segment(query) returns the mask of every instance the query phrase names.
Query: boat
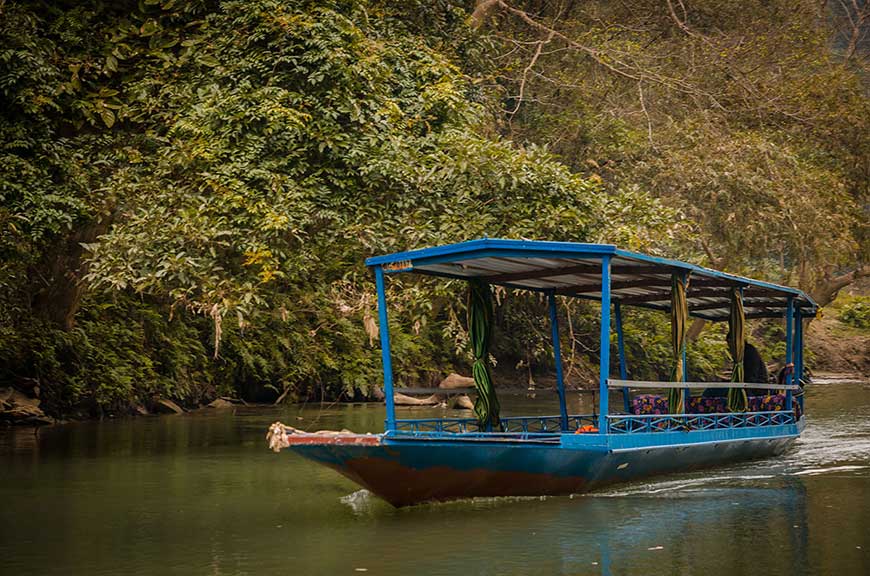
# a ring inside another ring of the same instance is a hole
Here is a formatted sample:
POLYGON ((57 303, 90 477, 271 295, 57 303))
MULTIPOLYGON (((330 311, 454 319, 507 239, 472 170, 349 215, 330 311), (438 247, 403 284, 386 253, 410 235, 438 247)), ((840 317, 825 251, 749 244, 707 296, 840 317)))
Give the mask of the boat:
POLYGON ((607 244, 481 238, 471 241, 367 258, 376 283, 386 414, 384 433, 306 432, 276 422, 267 435, 272 450, 288 450, 331 468, 397 507, 474 497, 531 496, 575 494, 659 474, 674 473, 782 454, 800 435, 806 423, 802 390, 804 320, 816 315, 818 306, 808 295, 797 289, 734 275, 685 262, 638 253, 607 244), (385 284, 391 276, 420 274, 469 283, 469 335, 474 348, 475 418, 397 418, 385 284), (501 416, 488 365, 488 340, 492 322, 492 287, 543 294, 548 302, 560 413, 547 416, 501 416), (597 408, 590 414, 568 414, 556 307, 559 298, 582 298, 600 302, 600 348, 597 408), (629 380, 622 323, 623 308, 638 307, 670 314, 673 339, 673 371, 669 382, 629 380), (781 318, 785 321, 786 363, 793 366, 779 383, 743 383, 746 319, 781 318), (692 318, 729 323, 728 345, 733 367, 730 382, 689 382, 686 367, 687 323, 692 318), (611 363, 612 347, 618 357, 611 363), (720 394, 698 393, 716 389, 720 394))

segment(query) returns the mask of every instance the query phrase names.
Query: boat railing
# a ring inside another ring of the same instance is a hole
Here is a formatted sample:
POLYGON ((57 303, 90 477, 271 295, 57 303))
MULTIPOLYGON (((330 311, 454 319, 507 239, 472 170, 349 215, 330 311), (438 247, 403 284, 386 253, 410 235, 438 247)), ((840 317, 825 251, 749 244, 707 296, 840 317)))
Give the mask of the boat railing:
POLYGON ((644 381, 611 379, 607 379, 608 388, 651 389, 682 389, 686 388, 691 389, 726 389, 730 388, 749 389, 759 389, 795 391, 801 390, 800 386, 796 384, 758 383, 726 382, 678 382, 656 381, 644 381))
MULTIPOLYGON (((562 432, 561 415, 546 415, 544 416, 517 416, 501 417, 498 429, 490 430, 481 430, 477 419, 469 418, 396 419, 396 431, 415 433, 460 434, 557 434, 562 432)), ((597 415, 568 415, 567 425, 568 431, 574 431, 586 425, 594 426, 597 422, 597 415)))
POLYGON ((695 414, 611 415, 607 417, 609 434, 631 434, 675 431, 693 431, 744 428, 796 424, 795 412, 790 410, 723 413, 695 414))
MULTIPOLYGON (((497 429, 483 430, 475 418, 448 418, 402 419, 396 420, 395 435, 421 438, 442 436, 525 438, 547 437, 565 432, 572 433, 586 426, 595 427, 598 423, 597 415, 568 415, 567 430, 562 431, 560 415, 502 417, 497 429)), ((655 433, 673 431, 697 431, 762 427, 795 424, 797 419, 794 409, 769 411, 695 414, 645 414, 641 415, 621 414, 607 416, 608 433, 622 434, 655 433)))

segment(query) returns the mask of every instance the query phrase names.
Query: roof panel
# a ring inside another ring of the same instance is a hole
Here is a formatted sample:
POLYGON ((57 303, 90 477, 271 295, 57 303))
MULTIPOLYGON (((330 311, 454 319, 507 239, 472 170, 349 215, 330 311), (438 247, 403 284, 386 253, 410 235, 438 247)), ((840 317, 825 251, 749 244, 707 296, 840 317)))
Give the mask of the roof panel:
POLYGON ((714 319, 727 319, 730 303, 728 287, 744 287, 746 314, 783 314, 789 297, 810 314, 818 307, 809 296, 797 289, 734 275, 683 262, 622 250, 612 245, 483 238, 478 240, 375 257, 366 260, 367 266, 381 266, 386 273, 415 272, 463 278, 480 278, 494 284, 533 290, 556 290, 560 293, 574 292, 577 297, 600 299, 601 264, 605 257, 611 258, 611 283, 613 299, 628 304, 667 309, 670 298, 669 277, 674 272, 690 273, 691 277, 687 298, 690 310, 697 308, 696 316, 714 319))

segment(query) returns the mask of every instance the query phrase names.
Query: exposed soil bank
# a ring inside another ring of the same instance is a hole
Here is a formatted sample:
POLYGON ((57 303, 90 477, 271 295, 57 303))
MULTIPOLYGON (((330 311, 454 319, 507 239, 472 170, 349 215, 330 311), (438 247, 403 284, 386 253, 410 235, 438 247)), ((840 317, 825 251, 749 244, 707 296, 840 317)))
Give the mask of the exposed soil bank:
POLYGON ((807 347, 811 354, 810 365, 815 372, 851 373, 865 376, 870 374, 870 334, 843 324, 832 316, 824 316, 811 322, 806 334, 807 347))

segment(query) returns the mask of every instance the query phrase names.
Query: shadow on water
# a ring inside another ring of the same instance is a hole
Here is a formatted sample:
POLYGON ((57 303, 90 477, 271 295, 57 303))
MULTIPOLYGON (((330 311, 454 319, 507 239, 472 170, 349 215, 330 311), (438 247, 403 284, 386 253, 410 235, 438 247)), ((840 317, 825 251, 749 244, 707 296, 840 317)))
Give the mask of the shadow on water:
MULTIPOLYGON (((383 408, 372 406, 295 407, 198 413, 182 416, 74 424, 43 430, 39 437, 21 430, 0 432, 0 500, 0 553, 5 574, 351 574, 363 569, 370 574, 729 574, 870 574, 870 389, 863 383, 829 383, 811 387, 807 401, 810 423, 800 442, 784 457, 630 484, 583 496, 521 499, 483 499, 395 510, 333 472, 290 454, 275 455, 264 448, 264 429, 276 419, 311 429, 332 428, 377 431, 382 426, 383 408)), ((508 411, 548 412, 551 406, 519 398, 506 400, 508 411)), ((419 416, 444 412, 416 411, 419 416)))

